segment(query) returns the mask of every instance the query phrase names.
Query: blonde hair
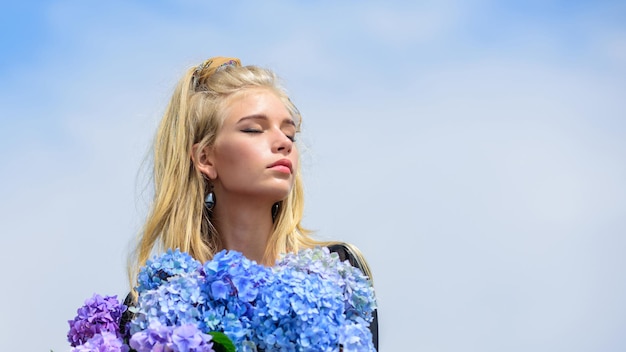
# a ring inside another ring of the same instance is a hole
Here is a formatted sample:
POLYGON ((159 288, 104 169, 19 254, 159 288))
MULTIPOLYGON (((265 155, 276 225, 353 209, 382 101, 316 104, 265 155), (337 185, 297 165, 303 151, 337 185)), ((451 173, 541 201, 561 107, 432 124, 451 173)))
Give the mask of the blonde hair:
MULTIPOLYGON (((134 253, 129 258, 129 277, 131 288, 135 286, 138 272, 155 250, 159 252, 171 248, 187 252, 201 263, 211 259, 216 252, 222 249, 220 239, 211 222, 204 204, 204 198, 209 190, 208 182, 192 162, 192 150, 196 143, 198 151, 213 144, 224 117, 224 111, 230 99, 241 92, 251 89, 266 89, 276 94, 300 127, 301 119, 300 113, 280 85, 276 76, 272 71, 254 66, 228 66, 205 74, 200 68, 190 68, 178 83, 160 124, 154 142, 153 170, 154 174, 154 200, 134 253)), ((296 252, 302 249, 332 243, 316 241, 309 236, 310 232, 302 227, 301 222, 303 215, 303 188, 300 170, 296 169, 294 184, 288 196, 280 202, 274 225, 265 250, 264 262, 274 262, 281 253, 296 252)), ((357 248, 355 253, 368 275, 370 271, 357 248)))

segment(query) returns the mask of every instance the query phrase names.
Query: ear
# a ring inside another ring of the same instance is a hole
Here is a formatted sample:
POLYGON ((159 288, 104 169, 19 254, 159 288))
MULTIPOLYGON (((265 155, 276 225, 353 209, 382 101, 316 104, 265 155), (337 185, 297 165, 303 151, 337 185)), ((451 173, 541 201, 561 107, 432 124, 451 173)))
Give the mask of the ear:
POLYGON ((200 145, 197 143, 192 146, 191 157, 195 168, 210 179, 214 181, 217 177, 217 171, 213 163, 213 157, 212 148, 208 147, 209 146, 200 149, 200 145))

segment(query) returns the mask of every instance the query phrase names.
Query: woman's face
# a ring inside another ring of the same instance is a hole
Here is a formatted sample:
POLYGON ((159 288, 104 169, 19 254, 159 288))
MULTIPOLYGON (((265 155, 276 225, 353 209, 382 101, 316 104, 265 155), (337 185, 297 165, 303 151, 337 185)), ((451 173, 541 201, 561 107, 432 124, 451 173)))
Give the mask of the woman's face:
POLYGON ((213 172, 209 177, 213 180, 215 193, 219 196, 231 196, 247 198, 251 196, 267 198, 268 201, 275 202, 286 198, 293 185, 298 164, 298 152, 294 140, 297 128, 296 123, 278 96, 269 90, 258 88, 245 91, 231 99, 226 105, 224 121, 218 133, 214 144, 209 153, 209 157, 213 172))

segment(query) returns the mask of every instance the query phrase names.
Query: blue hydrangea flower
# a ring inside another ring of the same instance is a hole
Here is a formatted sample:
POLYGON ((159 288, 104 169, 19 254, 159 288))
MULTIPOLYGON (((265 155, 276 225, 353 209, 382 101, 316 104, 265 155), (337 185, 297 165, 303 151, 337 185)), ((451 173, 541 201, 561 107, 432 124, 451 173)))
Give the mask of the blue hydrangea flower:
POLYGON ((260 298, 257 302, 253 327, 255 331, 254 341, 262 348, 266 350, 305 351, 336 351, 338 347, 338 327, 342 325, 344 320, 343 311, 344 307, 342 289, 332 281, 318 275, 283 267, 276 271, 274 279, 269 285, 264 286, 260 298))
POLYGON ((202 308, 206 301, 206 297, 201 290, 204 284, 204 278, 198 271, 184 275, 173 276, 156 288, 145 291, 138 296, 137 306, 129 308, 135 315, 129 325, 131 334, 147 329, 152 323, 156 321, 165 326, 177 326, 187 324, 194 324, 201 320, 202 314, 202 308))
POLYGON ((168 251, 159 256, 156 256, 152 259, 147 261, 145 266, 141 268, 138 277, 138 285, 136 288, 139 294, 145 291, 153 289, 166 282, 169 277, 185 274, 192 273, 199 270, 202 266, 200 262, 191 257, 188 253, 182 252, 178 249, 174 250, 168 249, 168 251))
POLYGON ((350 320, 346 321, 339 329, 339 342, 342 346, 344 352, 375 351, 372 340, 372 335, 367 323, 360 317, 352 321, 350 320))
POLYGON ((212 260, 205 263, 202 269, 205 281, 203 292, 206 296, 206 304, 203 308, 203 316, 201 328, 206 331, 222 331, 232 340, 235 345, 240 345, 249 340, 253 332, 250 328, 250 323, 254 313, 254 303, 257 299, 260 290, 270 278, 270 270, 246 258, 240 252, 224 250, 216 254, 212 260))
POLYGON ((325 351, 337 350, 337 345, 342 343, 358 327, 365 331, 358 330, 360 336, 369 334, 369 340, 359 337, 358 342, 352 342, 351 347, 361 351, 374 350, 371 335, 368 328, 375 305, 374 292, 370 281, 358 268, 354 268, 348 261, 341 262, 337 253, 330 253, 329 249, 317 247, 286 255, 278 261, 273 269, 277 280, 262 293, 263 301, 257 303, 257 319, 256 332, 260 339, 259 346, 264 346, 270 349, 276 348, 325 351))
POLYGON ((368 277, 359 269, 351 265, 347 260, 342 262, 337 253, 330 253, 329 249, 325 247, 317 247, 310 249, 306 249, 294 254, 287 254, 277 262, 276 270, 294 270, 317 274, 326 279, 334 282, 342 288, 346 311, 347 318, 351 319, 354 317, 359 316, 369 323, 373 320, 373 312, 376 308, 376 302, 373 287, 368 277))

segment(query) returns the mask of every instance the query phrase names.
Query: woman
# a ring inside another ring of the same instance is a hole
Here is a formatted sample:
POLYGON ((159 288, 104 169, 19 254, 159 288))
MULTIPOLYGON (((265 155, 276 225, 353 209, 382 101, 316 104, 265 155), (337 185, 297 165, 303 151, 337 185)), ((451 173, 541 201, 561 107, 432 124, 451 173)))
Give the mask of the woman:
MULTIPOLYGON (((205 262, 222 249, 241 251, 247 258, 271 267, 281 254, 318 246, 327 246, 372 277, 370 271, 360 252, 352 245, 315 241, 301 225, 303 209, 303 187, 300 173, 298 149, 295 140, 301 124, 301 116, 271 71, 253 66, 241 66, 240 61, 234 58, 215 57, 207 60, 196 68, 189 69, 178 84, 160 125, 154 143, 154 201, 129 269, 131 287, 135 286, 138 272, 155 250, 160 251, 170 248, 177 248, 188 253, 201 262, 205 262)), ((370 325, 377 348, 377 319, 370 325)), ((126 303, 132 303, 133 296, 129 295, 126 303)))

